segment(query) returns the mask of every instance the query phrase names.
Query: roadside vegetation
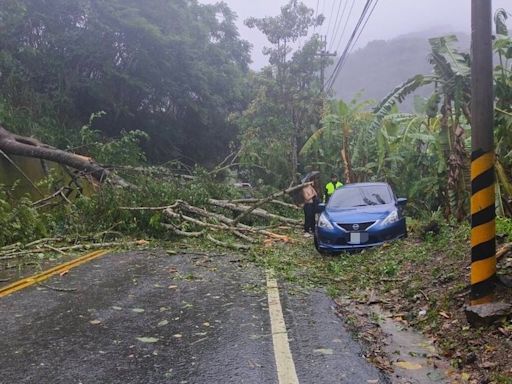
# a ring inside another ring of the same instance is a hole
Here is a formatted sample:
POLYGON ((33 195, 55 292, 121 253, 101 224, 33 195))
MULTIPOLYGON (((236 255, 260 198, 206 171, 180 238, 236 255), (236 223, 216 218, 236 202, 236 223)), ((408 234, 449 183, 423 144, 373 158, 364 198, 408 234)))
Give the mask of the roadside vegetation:
MULTIPOLYGON (((340 312, 359 338, 367 344, 369 357, 384 370, 392 368, 392 356, 383 357, 380 347, 384 341, 384 336, 377 325, 382 312, 386 313, 403 327, 412 327, 423 332, 437 347, 441 355, 448 359, 453 369, 452 378, 456 382, 478 383, 483 382, 509 383, 511 366, 509 356, 512 325, 508 319, 491 327, 475 329, 468 326, 463 310, 470 288, 468 278, 470 259, 467 243, 469 239, 469 224, 447 223, 439 216, 427 222, 409 219, 410 235, 408 239, 397 241, 380 248, 339 255, 318 257, 309 243, 297 237, 293 245, 282 245, 253 254, 254 260, 267 268, 275 269, 281 277, 304 288, 325 287, 328 293, 336 300, 340 312)), ((503 242, 510 242, 512 236, 511 219, 498 219, 498 232, 503 242)), ((500 276, 509 276, 512 272, 512 258, 505 253, 500 258, 498 272, 500 276)), ((499 300, 510 300, 512 289, 500 285, 498 292, 499 300)))
MULTIPOLYGON (((278 16, 245 21, 268 37, 269 65, 257 73, 249 69, 249 43, 239 37, 233 12, 223 3, 205 6, 195 1, 107 1, 100 2, 56 0, 51 8, 46 1, 10 0, 0 3, 0 280, 4 283, 25 272, 94 247, 163 247, 171 253, 186 249, 240 253, 261 266, 273 269, 283 278, 302 287, 324 287, 347 310, 352 304, 377 303, 402 323, 429 334, 465 383, 510 383, 512 326, 509 319, 488 328, 469 329, 462 310, 468 296, 469 238, 469 163, 471 119, 470 54, 455 49, 453 35, 429 39, 431 73, 418 74, 398 85, 381 101, 364 100, 362 94, 351 100, 335 100, 323 91, 318 72, 330 62, 318 54, 323 44, 318 35, 306 38, 325 19, 298 1, 290 1, 278 16), (318 256, 309 240, 300 238, 302 213, 286 189, 300 184, 300 175, 317 169, 326 180, 333 171, 345 182, 387 181, 400 197, 408 197, 407 211, 410 237, 372 250, 338 256, 318 256), (434 86, 430 97, 414 97, 415 113, 400 113, 400 103, 424 85, 434 86)), ((499 299, 510 302, 512 211, 512 39, 507 28, 508 13, 502 9, 495 14, 495 82, 496 204, 500 278, 499 299)), ((344 317, 357 324, 350 311, 344 317)))

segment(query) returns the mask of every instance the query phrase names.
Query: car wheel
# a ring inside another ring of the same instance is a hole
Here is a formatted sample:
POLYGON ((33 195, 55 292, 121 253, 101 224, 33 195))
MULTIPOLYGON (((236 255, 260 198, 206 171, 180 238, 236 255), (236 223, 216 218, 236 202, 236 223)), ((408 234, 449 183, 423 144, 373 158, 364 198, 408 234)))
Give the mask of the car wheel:
POLYGON ((315 248, 319 254, 323 255, 327 255, 329 253, 325 251, 324 251, 319 248, 318 241, 316 236, 314 236, 314 244, 315 248))

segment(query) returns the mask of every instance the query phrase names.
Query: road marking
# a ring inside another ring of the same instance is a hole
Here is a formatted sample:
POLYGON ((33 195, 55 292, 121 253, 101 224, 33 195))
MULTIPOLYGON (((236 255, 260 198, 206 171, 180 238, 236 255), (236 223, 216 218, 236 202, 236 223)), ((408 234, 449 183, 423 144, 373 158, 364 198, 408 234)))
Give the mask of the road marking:
POLYGON ((56 275, 78 266, 103 255, 107 254, 111 250, 98 250, 71 261, 57 266, 40 273, 17 281, 7 286, 0 289, 0 298, 38 283, 56 275))
POLYGON ((277 282, 272 276, 270 272, 267 272, 267 289, 269 310, 274 351, 278 376, 279 384, 297 384, 299 383, 288 341, 288 336, 282 310, 277 282))

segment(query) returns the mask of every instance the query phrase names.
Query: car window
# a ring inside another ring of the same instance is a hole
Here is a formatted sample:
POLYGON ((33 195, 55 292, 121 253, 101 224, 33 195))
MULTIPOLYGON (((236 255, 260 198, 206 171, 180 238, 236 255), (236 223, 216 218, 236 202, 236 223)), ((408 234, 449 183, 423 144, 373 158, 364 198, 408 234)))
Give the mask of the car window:
POLYGON ((342 208, 377 205, 388 204, 393 202, 393 198, 389 188, 384 185, 374 185, 372 186, 365 186, 357 187, 351 186, 337 190, 330 199, 328 205, 329 208, 342 208))

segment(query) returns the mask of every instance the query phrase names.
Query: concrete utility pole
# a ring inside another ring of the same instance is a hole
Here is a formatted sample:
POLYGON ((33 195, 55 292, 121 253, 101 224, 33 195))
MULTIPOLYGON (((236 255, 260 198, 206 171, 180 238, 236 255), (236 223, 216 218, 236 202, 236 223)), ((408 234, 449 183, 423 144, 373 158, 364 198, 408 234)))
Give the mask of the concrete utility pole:
POLYGON ((326 58, 330 57, 334 57, 338 54, 335 52, 331 53, 331 52, 326 51, 327 43, 327 37, 326 35, 319 37, 321 38, 322 46, 322 51, 316 54, 321 57, 321 68, 320 73, 321 89, 322 93, 324 90, 325 84, 325 76, 326 58))
POLYGON ((472 127, 471 184, 471 306, 489 303, 493 301, 496 281, 495 232, 495 174, 494 165, 495 161, 493 128, 494 118, 493 75, 492 50, 492 18, 491 14, 492 0, 472 0, 472 54, 471 75, 472 97, 471 109, 472 127))

